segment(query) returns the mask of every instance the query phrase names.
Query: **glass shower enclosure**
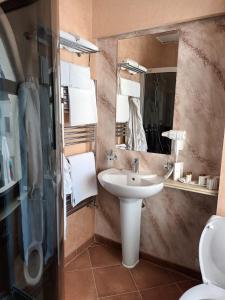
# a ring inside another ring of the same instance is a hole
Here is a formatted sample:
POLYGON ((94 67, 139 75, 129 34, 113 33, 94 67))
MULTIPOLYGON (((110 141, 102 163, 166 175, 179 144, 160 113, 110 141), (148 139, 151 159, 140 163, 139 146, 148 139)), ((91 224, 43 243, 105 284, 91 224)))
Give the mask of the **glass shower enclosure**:
POLYGON ((60 299, 60 263, 62 238, 61 231, 62 202, 60 188, 60 164, 61 142, 59 126, 60 107, 57 89, 57 26, 55 17, 57 13, 55 5, 57 1, 45 0, 12 0, 0 1, 0 299, 60 299))

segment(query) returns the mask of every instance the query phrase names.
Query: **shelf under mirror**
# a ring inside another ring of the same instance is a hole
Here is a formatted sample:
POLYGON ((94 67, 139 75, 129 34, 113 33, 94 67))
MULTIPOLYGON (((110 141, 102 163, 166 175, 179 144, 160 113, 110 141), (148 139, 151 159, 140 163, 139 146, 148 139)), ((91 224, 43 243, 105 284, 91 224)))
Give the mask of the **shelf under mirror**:
POLYGON ((218 195, 218 191, 216 190, 210 190, 205 187, 195 184, 191 184, 183 183, 176 181, 175 181, 171 179, 167 179, 164 184, 165 187, 169 188, 178 189, 191 192, 208 195, 211 196, 216 196, 218 195))

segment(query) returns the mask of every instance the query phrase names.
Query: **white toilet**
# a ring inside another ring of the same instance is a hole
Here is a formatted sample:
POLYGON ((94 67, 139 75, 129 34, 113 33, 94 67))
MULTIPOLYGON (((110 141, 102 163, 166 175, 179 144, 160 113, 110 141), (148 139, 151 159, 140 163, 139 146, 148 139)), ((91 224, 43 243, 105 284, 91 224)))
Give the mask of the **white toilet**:
POLYGON ((184 293, 180 300, 225 300, 225 218, 217 216, 212 216, 209 220, 204 229, 200 238, 199 251, 200 269, 201 267, 202 278, 204 283, 196 286, 190 289, 184 293))

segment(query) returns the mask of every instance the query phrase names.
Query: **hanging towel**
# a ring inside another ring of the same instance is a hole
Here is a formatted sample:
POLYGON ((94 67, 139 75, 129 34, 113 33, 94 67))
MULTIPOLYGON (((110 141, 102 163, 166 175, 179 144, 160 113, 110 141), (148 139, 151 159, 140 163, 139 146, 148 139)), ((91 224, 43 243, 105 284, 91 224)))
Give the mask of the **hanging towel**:
POLYGON ((3 171, 4 185, 8 185, 13 180, 12 177, 12 168, 10 156, 7 140, 5 136, 2 136, 1 147, 2 163, 3 167, 2 169, 3 171))
MULTIPOLYGON (((71 199, 73 202, 72 193, 72 185, 71 172, 71 168, 70 164, 63 154, 64 178, 64 240, 66 240, 67 232, 67 195, 71 195, 71 199)), ((73 203, 72 204, 74 207, 73 203)))
POLYGON ((76 205, 83 200, 89 198, 89 197, 97 195, 97 184, 96 175, 95 158, 93 152, 89 152, 68 157, 71 167, 72 188, 73 192, 72 206, 76 205))
POLYGON ((132 96, 130 97, 140 98, 140 83, 135 81, 129 80, 122 78, 120 78, 119 87, 119 94, 126 96, 132 96))
POLYGON ((92 86, 91 90, 88 90, 76 88, 69 88, 69 92, 70 110, 69 112, 70 116, 70 125, 72 126, 76 126, 88 124, 96 124, 97 122, 97 111, 96 98, 95 85, 93 80, 91 80, 91 84, 92 86))
POLYGON ((86 89, 91 90, 92 88, 92 84, 90 71, 90 67, 85 67, 70 63, 70 68, 69 72, 70 72, 69 78, 70 76, 69 83, 70 81, 69 86, 72 87, 82 89, 86 89))
POLYGON ((70 63, 61 60, 60 63, 61 79, 61 86, 69 86, 70 84, 70 63))
POLYGON ((71 166, 67 159, 66 159, 64 155, 63 154, 64 171, 64 197, 65 199, 67 195, 72 195, 72 187, 71 170, 71 166))
POLYGON ((20 85, 18 92, 19 102, 19 112, 20 142, 21 156, 22 178, 20 182, 20 192, 23 196, 21 200, 22 227, 24 256, 26 265, 28 265, 30 249, 35 247, 40 248, 43 241, 44 220, 43 219, 43 175, 42 152, 42 144, 40 132, 41 131, 40 116, 40 103, 38 86, 33 82, 25 82, 20 85))
POLYGON ((142 117, 140 111, 140 100, 136 98, 131 98, 129 99, 130 109, 130 115, 128 125, 128 140, 127 145, 129 150, 138 151, 147 151, 147 144, 145 132, 143 126, 143 122, 142 117))
POLYGON ((120 123, 124 123, 128 122, 129 118, 129 103, 128 96, 118 95, 117 96, 116 113, 116 122, 120 123))

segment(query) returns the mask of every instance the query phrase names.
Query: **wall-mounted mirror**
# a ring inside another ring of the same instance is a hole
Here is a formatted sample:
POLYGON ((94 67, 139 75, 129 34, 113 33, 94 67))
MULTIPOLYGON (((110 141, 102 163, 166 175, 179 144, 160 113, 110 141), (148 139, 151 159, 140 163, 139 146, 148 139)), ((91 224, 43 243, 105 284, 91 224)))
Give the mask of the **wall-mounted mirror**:
POLYGON ((173 120, 176 80, 177 61, 179 34, 178 32, 169 32, 152 35, 147 35, 138 37, 123 39, 118 41, 118 80, 117 93, 116 116, 116 147, 122 149, 138 151, 144 151, 156 153, 171 154, 171 140, 161 136, 162 132, 172 129, 173 125, 173 120))

